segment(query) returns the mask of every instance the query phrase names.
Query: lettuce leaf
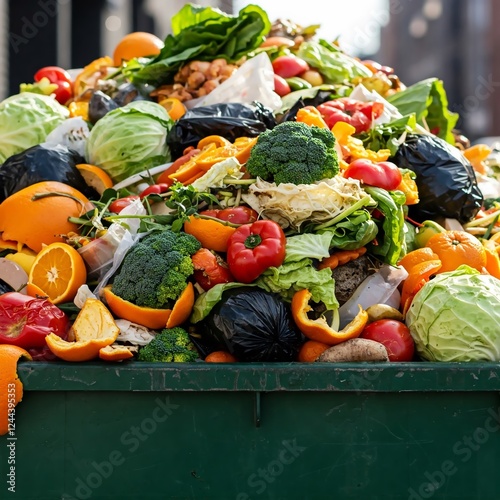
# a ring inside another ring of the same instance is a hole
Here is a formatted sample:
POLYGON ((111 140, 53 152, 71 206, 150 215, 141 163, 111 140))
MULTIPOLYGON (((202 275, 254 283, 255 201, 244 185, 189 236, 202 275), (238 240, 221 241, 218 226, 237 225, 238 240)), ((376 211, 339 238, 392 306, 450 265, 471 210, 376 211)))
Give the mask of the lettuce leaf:
POLYGON ((400 92, 399 91, 386 99, 397 108, 404 116, 415 112, 418 123, 426 127, 433 133, 451 144, 455 144, 454 137, 452 131, 458 120, 458 114, 451 112, 448 108, 448 101, 443 81, 436 78, 430 78, 415 84, 400 92))
POLYGON ((307 289, 311 292, 313 301, 318 303, 323 302, 328 310, 338 310, 339 304, 335 296, 335 282, 332 276, 332 272, 330 268, 318 270, 313 266, 311 259, 303 259, 300 261, 285 263, 278 267, 270 267, 254 282, 260 287, 267 291, 280 294, 283 300, 290 302, 295 292, 303 289, 307 289))
POLYGON ((257 5, 249 5, 240 10, 237 16, 229 15, 215 8, 186 4, 172 19, 172 30, 173 34, 166 37, 164 47, 158 56, 151 60, 131 77, 135 84, 146 83, 159 86, 164 83, 170 83, 174 74, 178 71, 182 64, 193 59, 208 61, 221 57, 229 62, 235 62, 259 46, 270 29, 271 24, 265 11, 257 5))

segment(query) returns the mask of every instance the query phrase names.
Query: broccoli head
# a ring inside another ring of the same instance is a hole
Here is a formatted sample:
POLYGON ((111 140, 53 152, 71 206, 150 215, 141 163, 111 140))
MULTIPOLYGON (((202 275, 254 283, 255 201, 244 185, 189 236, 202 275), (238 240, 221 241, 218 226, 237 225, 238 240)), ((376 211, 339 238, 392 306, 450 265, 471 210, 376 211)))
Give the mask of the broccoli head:
POLYGON ((159 333, 145 346, 140 348, 138 356, 138 361, 153 362, 193 362, 198 358, 198 354, 194 345, 190 339, 188 333, 183 329, 179 327, 168 329, 164 329, 159 333))
POLYGON ((335 146, 335 138, 330 130, 308 125, 304 123, 286 121, 261 134, 251 152, 246 168, 251 175, 267 181, 276 183, 311 184, 322 179, 335 177, 339 171, 339 163, 338 156, 335 146))
POLYGON ((120 297, 139 306, 155 308, 162 308, 170 306, 176 300, 186 287, 188 278, 193 274, 194 268, 190 257, 202 247, 197 239, 190 235, 183 233, 176 233, 166 230, 149 234, 134 245, 127 253, 113 281, 113 292, 120 297))

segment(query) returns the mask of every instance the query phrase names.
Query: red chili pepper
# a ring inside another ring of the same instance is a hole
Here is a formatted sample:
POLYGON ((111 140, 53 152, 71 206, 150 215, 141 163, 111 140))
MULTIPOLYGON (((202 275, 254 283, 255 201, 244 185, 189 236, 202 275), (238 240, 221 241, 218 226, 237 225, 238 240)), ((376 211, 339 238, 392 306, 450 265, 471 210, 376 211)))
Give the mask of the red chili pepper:
POLYGON ((227 259, 229 266, 231 272, 237 281, 244 283, 251 283, 270 267, 278 267, 283 263, 285 256, 285 250, 286 238, 284 233, 280 226, 275 222, 270 220, 261 220, 250 224, 246 224, 239 227, 231 236, 228 243, 227 259))
POLYGON ((145 198, 147 196, 151 194, 160 194, 165 192, 169 190, 170 185, 166 183, 157 183, 159 184, 154 184, 149 186, 142 191, 139 196, 141 200, 145 198))
POLYGON ((353 178, 358 180, 367 185, 378 187, 388 190, 396 190, 401 183, 402 179, 402 174, 399 168, 393 163, 385 161, 376 163, 366 159, 357 159, 349 164, 343 175, 347 178, 353 178))
POLYGON ((10 344, 26 349, 46 347, 45 337, 50 333, 54 333, 64 339, 66 337, 69 326, 69 320, 65 313, 46 299, 33 298, 15 291, 0 295, 0 344, 10 344))
POLYGON ((246 224, 254 222, 258 219, 258 213, 254 210, 249 207, 243 206, 230 207, 232 208, 205 210, 199 214, 212 217, 222 220, 230 222, 236 224, 246 224))
POLYGON ((206 291, 218 284, 234 282, 234 278, 231 273, 226 262, 218 255, 205 248, 201 248, 192 256, 192 260, 194 268, 194 272, 193 276, 196 282, 206 291))
POLYGON ((375 102, 363 102, 348 98, 339 98, 322 104, 317 106, 317 108, 330 129, 338 122, 344 122, 349 124, 356 128, 356 134, 367 131, 374 120, 381 116, 384 109, 383 103, 375 102))
POLYGON ((137 195, 130 195, 125 197, 115 200, 110 204, 108 208, 110 212, 111 212, 119 214, 121 211, 123 209, 129 205, 135 200, 141 198, 137 195))

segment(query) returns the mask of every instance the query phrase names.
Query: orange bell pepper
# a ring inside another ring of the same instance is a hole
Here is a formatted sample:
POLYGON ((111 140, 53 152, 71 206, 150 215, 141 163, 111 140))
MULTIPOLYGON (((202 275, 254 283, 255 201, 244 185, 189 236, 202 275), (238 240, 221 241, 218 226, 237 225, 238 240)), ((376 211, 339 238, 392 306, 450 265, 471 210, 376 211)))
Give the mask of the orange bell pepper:
POLYGON ((313 310, 309 303, 312 295, 309 290, 304 289, 297 292, 293 295, 291 304, 292 316, 297 326, 300 330, 307 338, 330 345, 335 345, 349 339, 359 337, 368 321, 368 313, 359 306, 359 312, 353 320, 341 330, 337 331, 331 328, 323 315, 315 320, 310 319, 307 313, 313 310))
POLYGON ((320 128, 329 128, 323 118, 321 114, 316 107, 312 106, 306 106, 300 109, 299 109, 296 115, 296 121, 304 123, 311 126, 316 126, 320 128))

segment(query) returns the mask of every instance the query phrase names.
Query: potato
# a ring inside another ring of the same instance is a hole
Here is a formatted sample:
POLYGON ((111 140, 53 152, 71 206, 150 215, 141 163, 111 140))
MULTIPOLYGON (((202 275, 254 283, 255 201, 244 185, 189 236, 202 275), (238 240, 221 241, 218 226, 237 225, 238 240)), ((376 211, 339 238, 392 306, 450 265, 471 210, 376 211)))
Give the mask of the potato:
POLYGON ((323 362, 338 363, 347 362, 361 362, 365 361, 374 362, 388 362, 389 360, 387 351, 384 345, 378 342, 366 339, 354 338, 341 343, 330 348, 323 352, 315 362, 323 362))
POLYGON ((368 324, 382 319, 391 319, 400 321, 404 321, 402 313, 396 309, 386 304, 377 304, 367 307, 366 311, 368 314, 368 324))

